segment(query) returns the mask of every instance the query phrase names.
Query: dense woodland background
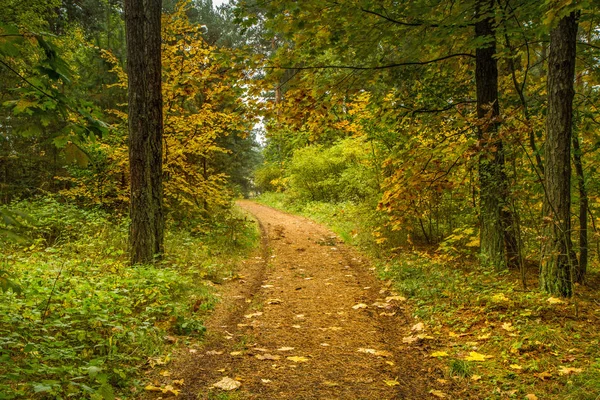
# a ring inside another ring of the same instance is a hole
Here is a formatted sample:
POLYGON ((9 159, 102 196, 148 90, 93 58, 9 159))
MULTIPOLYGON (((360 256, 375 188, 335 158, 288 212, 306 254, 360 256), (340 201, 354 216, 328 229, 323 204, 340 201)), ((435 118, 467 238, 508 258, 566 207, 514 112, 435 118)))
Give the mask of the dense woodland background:
MULTIPOLYGON (((124 5, 121 0, 8 0, 0 17, 0 253, 0 341, 0 398, 112 398, 138 386, 136 366, 148 362, 165 362, 164 333, 202 336, 202 321, 216 300, 209 283, 233 278, 236 260, 248 254, 256 243, 256 229, 234 207, 234 198, 259 196, 258 201, 306 214, 332 226, 345 241, 355 244, 378 260, 380 274, 416 300, 422 318, 472 318, 474 314, 499 311, 477 302, 520 295, 520 308, 497 315, 499 319, 539 317, 546 333, 539 326, 515 348, 561 353, 565 338, 575 339, 585 377, 574 383, 567 375, 551 385, 539 377, 549 396, 592 399, 600 390, 600 346, 592 328, 598 321, 600 234, 599 136, 600 114, 600 4, 596 1, 467 0, 463 1, 241 1, 214 8, 210 0, 162 1, 162 197, 166 227, 164 250, 143 265, 131 266, 130 193, 127 50, 124 5), (577 321, 566 327, 562 319, 574 306, 577 321), (484 308, 456 315, 472 303, 484 308), (556 305, 553 316, 544 320, 546 308, 556 305)), ((545 358, 529 370, 540 374, 555 362, 545 358)), ((491 386, 503 387, 506 376, 499 372, 491 386)))

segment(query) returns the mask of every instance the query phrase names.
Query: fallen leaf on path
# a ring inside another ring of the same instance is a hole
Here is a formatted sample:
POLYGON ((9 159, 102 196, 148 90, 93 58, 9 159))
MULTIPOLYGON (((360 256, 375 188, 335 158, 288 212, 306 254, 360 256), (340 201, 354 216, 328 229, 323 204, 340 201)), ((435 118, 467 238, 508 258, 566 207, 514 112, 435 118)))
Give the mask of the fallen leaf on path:
POLYGON ((407 336, 409 337, 404 337, 402 338, 402 342, 405 343, 410 344, 415 342, 419 340, 419 338, 414 336, 407 336))
POLYGON ((464 358, 466 359, 464 360, 471 361, 484 361, 488 358, 491 358, 491 356, 490 356, 475 352, 470 352, 468 356, 464 358))
POLYGON ((394 301, 402 302, 407 300, 406 299, 406 298, 402 296, 393 295, 395 296, 390 296, 386 297, 385 301, 389 303, 389 302, 394 301))
POLYGON ((159 373, 159 374, 164 377, 167 377, 171 375, 171 373, 169 372, 170 371, 164 370, 159 373))
POLYGON ((430 354, 432 355, 430 356, 435 357, 448 357, 448 353, 445 351, 437 351, 430 354))
POLYGON ((238 389, 241 385, 241 382, 235 380, 228 377, 224 377, 218 382, 214 384, 213 383, 213 387, 226 391, 230 391, 238 389))
POLYGON ((380 302, 376 302, 372 304, 373 307, 382 308, 387 308, 392 307, 387 303, 380 302))
POLYGON ((167 394, 170 393, 176 396, 178 396, 179 395, 181 391, 177 389, 176 389, 171 385, 167 385, 163 387, 159 387, 151 385, 149 385, 145 387, 145 391, 162 392, 163 394, 167 394))
POLYGON ((424 329, 424 324, 421 322, 418 323, 412 326, 411 330, 416 332, 423 331, 424 329))
POLYGON ((277 351, 290 351, 294 350, 294 347, 280 347, 282 348, 278 348, 277 351))
POLYGON ((270 351, 271 350, 264 348, 256 347, 252 350, 260 351, 261 352, 265 352, 265 353, 270 351))
POLYGON ((522 370, 522 367, 520 365, 516 364, 511 364, 510 367, 512 369, 518 370, 522 370))
POLYGON ((267 304, 272 305, 277 305, 282 303, 283 301, 280 299, 274 298, 276 299, 269 299, 267 300, 267 304))
POLYGON ((267 384, 273 382, 269 379, 261 379, 261 381, 263 384, 267 384))
POLYGON ((386 361, 386 365, 387 364, 391 366, 393 366, 396 364, 392 361, 386 361))
POLYGON ((307 357, 301 356, 289 356, 291 357, 286 357, 286 359, 297 363, 306 362, 310 361, 309 360, 307 357))
POLYGON ((292 325, 292 328, 300 329, 302 327, 299 325, 292 325))
POLYGON ((230 355, 233 356, 239 356, 243 354, 243 352, 241 351, 234 351, 230 352, 230 355))
POLYGON ((389 386, 392 387, 400 385, 400 381, 399 383, 396 379, 392 380, 384 380, 384 383, 389 386))
POLYGON ((223 353, 223 351, 211 350, 206 352, 206 355, 222 355, 223 353))
POLYGON ((263 315, 263 312, 256 312, 254 313, 249 314, 243 316, 248 319, 255 317, 257 317, 263 315))
POLYGON ((372 349, 368 348, 360 348, 356 351, 363 353, 375 355, 377 356, 388 357, 392 356, 393 355, 389 351, 372 349))
POLYGON ((397 313, 395 312, 382 312, 378 315, 383 316, 393 316, 397 313))
POLYGON ((325 381, 324 380, 323 385, 330 387, 334 387, 339 386, 339 384, 335 382, 329 381, 325 381))
POLYGON ((551 304, 562 304, 566 302, 558 298, 552 297, 551 297, 547 299, 547 302, 551 304))
POLYGON ((320 343, 320 346, 326 347, 331 346, 327 343, 320 343))
POLYGON ((368 307, 367 305, 363 303, 358 303, 360 304, 357 304, 351 307, 356 310, 359 309, 363 309, 368 307))
POLYGON ((281 357, 277 355, 265 354, 258 354, 254 356, 259 360, 279 360, 280 358, 281 357))
POLYGON ((272 288, 275 286, 273 285, 268 284, 266 285, 262 285, 261 288, 272 288))
POLYGON ((532 394, 527 394, 525 397, 526 399, 531 400, 538 400, 538 398, 535 394, 531 393, 532 394))
POLYGON ((445 393, 439 390, 433 390, 433 389, 428 392, 431 394, 435 397, 440 398, 445 398, 448 396, 445 393))
POLYGON ((561 366, 559 368, 559 375, 568 375, 573 374, 580 373, 583 371, 582 368, 577 368, 561 366))

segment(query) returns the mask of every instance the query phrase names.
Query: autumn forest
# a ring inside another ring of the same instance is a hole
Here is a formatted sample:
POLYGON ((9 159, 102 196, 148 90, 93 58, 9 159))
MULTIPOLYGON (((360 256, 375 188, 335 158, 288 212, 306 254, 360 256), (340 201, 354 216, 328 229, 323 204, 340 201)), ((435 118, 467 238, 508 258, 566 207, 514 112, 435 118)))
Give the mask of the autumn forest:
POLYGON ((338 0, 5 0, 0 17, 0 399, 438 399, 600 399, 600 3, 596 0, 338 0))

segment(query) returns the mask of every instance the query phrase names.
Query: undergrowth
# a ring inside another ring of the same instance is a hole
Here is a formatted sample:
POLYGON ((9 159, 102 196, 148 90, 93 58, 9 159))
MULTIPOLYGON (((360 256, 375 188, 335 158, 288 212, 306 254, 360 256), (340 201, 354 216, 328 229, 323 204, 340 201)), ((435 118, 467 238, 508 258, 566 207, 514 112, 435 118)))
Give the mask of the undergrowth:
POLYGON ((306 216, 327 225, 348 243, 359 246, 374 257, 379 277, 391 282, 396 291, 406 297, 414 318, 423 323, 424 333, 405 338, 409 346, 416 346, 424 353, 437 358, 445 373, 432 389, 437 393, 454 392, 450 397, 477 399, 523 399, 600 400, 600 339, 597 333, 600 322, 600 303, 597 298, 600 281, 598 265, 591 265, 587 286, 576 286, 576 296, 569 300, 555 299, 539 291, 535 266, 527 275, 527 289, 522 287, 519 275, 516 271, 497 272, 479 267, 473 256, 472 234, 468 235, 464 249, 444 243, 438 247, 417 249, 411 246, 394 248, 377 246, 373 225, 378 220, 369 213, 360 215, 360 207, 350 203, 294 202, 281 193, 265 193, 257 199, 264 204, 306 216))
POLYGON ((0 258, 0 281, 9 282, 0 294, 0 399, 26 398, 31 399, 49 399, 84 398, 97 399, 130 398, 141 389, 141 367, 167 362, 174 335, 186 336, 190 340, 201 338, 204 331, 203 320, 218 300, 213 285, 232 273, 236 264, 257 242, 258 234, 254 226, 246 223, 240 215, 228 214, 211 223, 211 229, 197 230, 192 223, 168 230, 166 237, 166 257, 155 265, 131 267, 127 265, 127 220, 96 210, 84 210, 46 198, 41 200, 13 204, 9 211, 20 220, 11 224, 11 234, 19 236, 20 242, 4 242, 0 258))

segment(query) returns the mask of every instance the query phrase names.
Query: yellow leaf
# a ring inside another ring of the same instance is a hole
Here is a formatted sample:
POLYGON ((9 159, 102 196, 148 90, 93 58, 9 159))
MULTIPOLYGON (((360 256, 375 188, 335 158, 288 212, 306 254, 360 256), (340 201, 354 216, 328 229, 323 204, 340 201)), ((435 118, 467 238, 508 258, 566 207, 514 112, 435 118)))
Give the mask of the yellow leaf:
POLYGON ((471 380, 476 381, 480 380, 482 377, 479 375, 472 375, 471 378, 471 380))
POLYGON ((159 374, 162 376, 167 377, 171 375, 171 373, 169 371, 165 370, 161 371, 159 374))
POLYGON ((147 385, 145 388, 146 391, 153 391, 160 392, 161 390, 161 388, 156 386, 151 385, 147 385))
POLYGON ((522 367, 520 365, 516 364, 511 364, 510 367, 512 369, 518 370, 522 370, 522 367))
POLYGON ((509 300, 503 293, 502 293, 492 296, 491 299, 492 301, 497 303, 510 301, 509 300))
POLYGON ((448 353, 444 351, 436 351, 431 354, 432 357, 447 357, 448 355, 448 353))
POLYGON ((433 390, 433 389, 428 392, 431 394, 435 397, 440 398, 445 398, 448 396, 445 393, 439 390, 433 390))
POLYGON ((363 303, 359 303, 359 304, 354 305, 352 308, 356 310, 359 309, 363 309, 368 307, 367 305, 363 303))
POLYGON ((184 385, 184 379, 181 379, 177 380, 173 380, 173 383, 177 385, 181 385, 180 386, 184 385))
POLYGON ((285 358, 296 363, 308 362, 310 360, 306 357, 302 356, 290 356, 285 358))
POLYGON ((577 373, 581 373, 583 371, 582 368, 577 368, 561 366, 559 368, 559 374, 562 375, 568 375, 577 373))
POLYGON ((552 297, 551 297, 547 299, 547 302, 551 304, 562 304, 566 302, 558 298, 552 297))
POLYGON ((384 383, 387 385, 392 387, 400 385, 400 383, 395 379, 393 380, 384 380, 384 383))
POLYGON ((480 353, 474 352, 470 352, 468 356, 464 358, 466 359, 464 360, 471 361, 485 361, 486 359, 492 357, 480 353))
POLYGON ((526 399, 531 400, 538 400, 538 398, 535 394, 531 393, 532 394, 527 394, 525 397, 526 399))
POLYGON ((514 326, 512 326, 512 324, 507 322, 502 325, 502 328, 507 331, 510 332, 515 330, 514 326))

